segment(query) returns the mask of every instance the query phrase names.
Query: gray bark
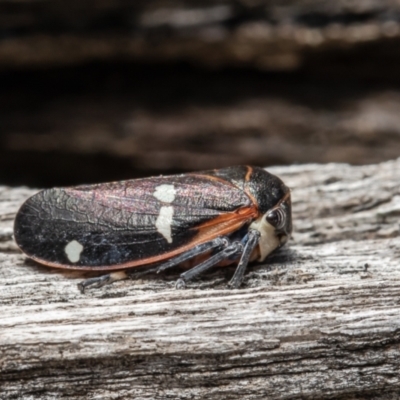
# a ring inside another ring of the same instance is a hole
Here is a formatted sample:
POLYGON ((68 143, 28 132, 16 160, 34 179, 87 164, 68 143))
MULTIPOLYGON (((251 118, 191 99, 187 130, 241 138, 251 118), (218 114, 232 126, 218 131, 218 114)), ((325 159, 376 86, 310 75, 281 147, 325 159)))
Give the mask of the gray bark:
POLYGON ((306 165, 270 168, 292 188, 294 233, 289 245, 271 256, 265 264, 250 267, 241 290, 228 290, 225 285, 233 269, 218 269, 191 284, 186 290, 174 290, 174 283, 178 272, 161 276, 147 276, 134 281, 120 281, 106 287, 81 294, 75 285, 90 274, 49 269, 26 260, 12 242, 12 221, 17 208, 34 190, 0 188, 0 306, 0 398, 5 399, 123 399, 190 399, 396 399, 400 390, 400 250, 399 239, 400 191, 400 159, 375 165, 352 167, 346 164, 306 165))

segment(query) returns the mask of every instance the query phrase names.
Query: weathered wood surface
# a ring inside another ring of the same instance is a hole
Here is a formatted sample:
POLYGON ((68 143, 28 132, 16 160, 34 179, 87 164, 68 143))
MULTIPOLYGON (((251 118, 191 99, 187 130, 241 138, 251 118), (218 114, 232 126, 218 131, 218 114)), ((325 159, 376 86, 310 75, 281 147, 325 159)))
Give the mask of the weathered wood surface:
POLYGON ((81 295, 76 285, 83 277, 81 273, 55 271, 27 261, 17 250, 11 239, 13 215, 21 203, 33 190, 2 188, 0 192, 0 311, 0 399, 127 399, 201 399, 396 399, 400 390, 400 248, 399 238, 400 194, 400 159, 376 165, 354 167, 344 164, 302 165, 269 169, 281 176, 293 191, 294 234, 289 246, 275 254, 265 265, 255 266, 248 271, 243 289, 226 290, 226 279, 233 271, 219 269, 183 290, 174 290, 176 274, 119 282, 81 295))

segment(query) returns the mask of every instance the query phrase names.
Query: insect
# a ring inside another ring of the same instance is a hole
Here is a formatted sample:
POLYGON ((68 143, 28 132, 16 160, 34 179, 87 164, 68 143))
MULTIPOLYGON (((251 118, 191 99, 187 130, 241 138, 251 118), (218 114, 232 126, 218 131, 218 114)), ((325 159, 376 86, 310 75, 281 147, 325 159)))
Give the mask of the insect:
POLYGON ((246 166, 237 166, 227 168, 193 173, 62 188, 46 189, 29 198, 21 207, 16 216, 14 228, 15 240, 22 251, 33 260, 51 267, 80 270, 107 271, 112 273, 83 281, 80 285, 81 291, 90 286, 98 287, 115 280, 127 278, 125 271, 145 266, 159 272, 185 262, 195 265, 181 274, 177 284, 178 288, 184 287, 186 282, 214 266, 221 266, 237 263, 235 272, 228 286, 238 288, 242 282, 245 270, 249 261, 263 261, 272 251, 286 243, 292 231, 290 191, 279 178, 258 167, 246 166))

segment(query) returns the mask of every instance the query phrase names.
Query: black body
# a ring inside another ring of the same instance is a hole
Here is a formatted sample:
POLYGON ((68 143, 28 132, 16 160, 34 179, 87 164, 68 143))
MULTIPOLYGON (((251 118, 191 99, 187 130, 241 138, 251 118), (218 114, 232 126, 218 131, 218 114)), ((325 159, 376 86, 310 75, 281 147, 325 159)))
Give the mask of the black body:
MULTIPOLYGON (((290 196, 288 189, 279 178, 258 167, 240 166, 197 173, 157 177, 67 188, 59 188, 44 190, 31 197, 22 205, 15 219, 14 232, 16 242, 23 252, 38 262, 54 267, 93 270, 119 270, 167 260, 177 256, 197 246, 222 236, 233 238, 237 232, 247 233, 247 226, 288 197, 285 204, 290 217, 290 196), (79 247, 78 253, 69 253, 66 249, 72 242, 79 247)), ((291 229, 291 218, 289 217, 284 229, 289 236, 291 229)))

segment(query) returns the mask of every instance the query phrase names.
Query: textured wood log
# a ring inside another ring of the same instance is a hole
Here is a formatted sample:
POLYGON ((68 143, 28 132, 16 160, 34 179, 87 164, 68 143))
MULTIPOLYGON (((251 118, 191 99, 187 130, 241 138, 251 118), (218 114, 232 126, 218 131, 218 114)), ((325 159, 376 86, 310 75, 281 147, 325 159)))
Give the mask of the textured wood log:
POLYGON ((227 290, 225 284, 233 269, 218 269, 183 290, 173 289, 177 272, 168 275, 143 277, 135 281, 125 281, 81 294, 75 285, 85 277, 80 272, 64 272, 43 267, 25 259, 12 242, 12 222, 15 211, 32 190, 2 188, 0 192, 0 306, 0 399, 102 398, 173 399, 394 399, 400 391, 400 247, 399 243, 400 187, 400 159, 375 165, 352 167, 346 164, 306 165, 272 168, 293 190, 294 235, 289 245, 272 256, 265 265, 256 265, 249 269, 242 290, 227 290))

